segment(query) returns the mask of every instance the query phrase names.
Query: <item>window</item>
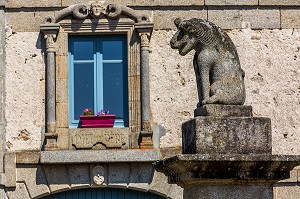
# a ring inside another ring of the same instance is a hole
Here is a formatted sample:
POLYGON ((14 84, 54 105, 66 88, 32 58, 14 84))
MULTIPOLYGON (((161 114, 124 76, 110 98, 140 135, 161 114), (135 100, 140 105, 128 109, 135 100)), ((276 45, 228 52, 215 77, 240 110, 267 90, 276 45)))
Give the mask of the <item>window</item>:
POLYGON ((77 36, 69 36, 69 50, 68 54, 69 64, 69 116, 69 127, 80 127, 79 118, 85 108, 93 108, 94 112, 96 113, 102 109, 109 109, 110 113, 116 114, 116 119, 113 127, 128 127, 128 81, 127 58, 127 42, 126 35, 109 35, 87 36, 77 36))

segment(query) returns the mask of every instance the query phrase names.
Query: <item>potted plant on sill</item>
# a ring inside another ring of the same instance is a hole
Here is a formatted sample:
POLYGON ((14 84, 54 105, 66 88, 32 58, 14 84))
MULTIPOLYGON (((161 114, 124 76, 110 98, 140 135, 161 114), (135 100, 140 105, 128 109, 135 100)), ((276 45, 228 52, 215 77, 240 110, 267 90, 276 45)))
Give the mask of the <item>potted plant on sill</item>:
POLYGON ((100 110, 95 116, 93 110, 94 109, 88 108, 83 110, 83 115, 80 116, 81 126, 81 128, 109 128, 113 127, 115 118, 115 114, 109 114, 109 110, 107 108, 104 112, 104 110, 100 110))

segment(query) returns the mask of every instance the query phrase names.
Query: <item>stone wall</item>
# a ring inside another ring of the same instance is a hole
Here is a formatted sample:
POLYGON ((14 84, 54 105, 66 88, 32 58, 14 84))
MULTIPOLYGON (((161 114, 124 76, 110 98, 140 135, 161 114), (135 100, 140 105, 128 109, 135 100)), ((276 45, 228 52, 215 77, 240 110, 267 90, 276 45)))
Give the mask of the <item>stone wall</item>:
MULTIPOLYGON (((299 105, 300 83, 299 69, 300 45, 300 1, 287 1, 283 0, 271 1, 254 0, 248 1, 239 1, 233 0, 205 1, 163 1, 159 0, 151 1, 127 1, 115 0, 109 2, 129 6, 141 12, 148 14, 154 23, 154 29, 151 41, 150 66, 151 109, 153 122, 162 125, 168 133, 161 138, 161 147, 177 147, 181 145, 181 123, 193 117, 193 110, 197 102, 196 91, 196 86, 192 62, 193 52, 183 57, 169 47, 169 41, 175 31, 173 20, 178 17, 189 18, 195 17, 207 19, 226 29, 237 47, 242 67, 246 72, 245 84, 247 93, 246 104, 253 106, 255 116, 263 116, 272 118, 273 138, 273 154, 296 154, 300 152, 299 142, 300 124, 297 120, 300 113, 299 105)), ((44 53, 42 47, 44 42, 39 33, 39 25, 43 23, 44 17, 72 4, 85 1, 74 0, 50 1, 43 0, 38 2, 30 0, 23 1, 9 0, 6 4, 6 23, 7 43, 6 67, 7 73, 6 83, 5 115, 7 123, 6 128, 6 147, 10 150, 35 150, 41 148, 44 128, 44 86, 45 72, 44 53)))
MULTIPOLYGON (((300 124, 298 120, 300 114, 299 103, 300 89, 299 63, 300 49, 300 29, 280 29, 271 30, 267 29, 261 30, 242 29, 227 31, 230 36, 237 47, 242 67, 246 73, 245 81, 246 89, 246 105, 253 105, 254 116, 263 117, 269 117, 272 119, 273 139, 273 154, 300 154, 299 140, 300 124)), ((180 145, 181 127, 181 122, 193 117, 193 112, 197 102, 196 86, 192 62, 193 56, 193 52, 184 57, 179 56, 178 52, 169 48, 169 41, 175 32, 166 30, 157 30, 153 32, 151 50, 150 60, 151 94, 151 106, 154 121, 163 125, 167 130, 167 135, 161 138, 161 145, 165 147, 180 145)))

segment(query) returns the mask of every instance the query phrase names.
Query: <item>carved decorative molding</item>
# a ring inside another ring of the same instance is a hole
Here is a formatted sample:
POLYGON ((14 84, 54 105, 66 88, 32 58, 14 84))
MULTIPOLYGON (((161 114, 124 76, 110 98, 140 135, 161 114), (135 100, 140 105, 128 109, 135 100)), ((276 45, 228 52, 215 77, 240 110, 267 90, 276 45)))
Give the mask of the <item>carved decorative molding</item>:
POLYGON ((57 36, 57 34, 59 30, 59 24, 44 24, 40 26, 41 30, 44 34, 44 38, 46 41, 46 46, 47 52, 55 52, 55 40, 57 36))
POLYGON ((45 18, 45 23, 57 23, 63 19, 63 18, 68 16, 72 14, 74 18, 81 20, 88 18, 89 14, 92 18, 96 18, 99 19, 104 17, 108 18, 113 19, 119 18, 122 14, 131 18, 133 18, 136 23, 150 23, 149 17, 143 14, 141 14, 134 10, 128 7, 123 6, 114 4, 111 4, 107 5, 105 1, 91 1, 93 2, 85 3, 81 3, 73 5, 70 6, 62 10, 55 13, 55 17, 50 16, 45 18))

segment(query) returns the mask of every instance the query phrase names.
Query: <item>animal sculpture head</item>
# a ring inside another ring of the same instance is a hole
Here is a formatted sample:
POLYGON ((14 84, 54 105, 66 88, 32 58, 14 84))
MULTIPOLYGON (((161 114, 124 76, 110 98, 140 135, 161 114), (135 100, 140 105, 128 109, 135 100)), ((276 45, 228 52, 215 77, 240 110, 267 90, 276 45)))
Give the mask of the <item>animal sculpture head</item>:
POLYGON ((201 50, 202 45, 208 45, 210 46, 216 44, 216 34, 222 36, 218 30, 218 28, 214 24, 204 20, 200 19, 193 18, 189 20, 181 20, 180 18, 176 18, 174 22, 178 30, 174 36, 172 38, 170 42, 171 48, 179 50, 179 54, 183 56, 185 55, 192 50, 201 50))

